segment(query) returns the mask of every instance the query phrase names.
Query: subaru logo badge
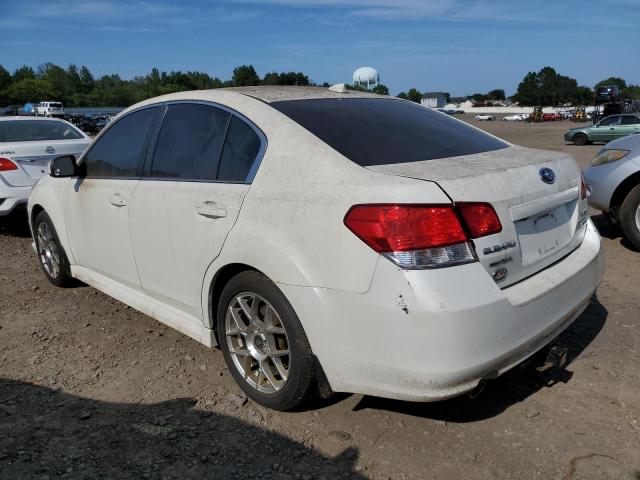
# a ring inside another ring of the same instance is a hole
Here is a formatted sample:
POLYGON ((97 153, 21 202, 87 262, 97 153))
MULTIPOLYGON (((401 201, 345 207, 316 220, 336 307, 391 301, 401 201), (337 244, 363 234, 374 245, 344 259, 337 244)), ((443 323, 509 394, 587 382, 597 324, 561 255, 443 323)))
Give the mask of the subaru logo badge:
POLYGON ((545 167, 540 169, 539 174, 542 181, 547 184, 553 184, 555 181, 556 177, 555 173, 552 169, 545 167))

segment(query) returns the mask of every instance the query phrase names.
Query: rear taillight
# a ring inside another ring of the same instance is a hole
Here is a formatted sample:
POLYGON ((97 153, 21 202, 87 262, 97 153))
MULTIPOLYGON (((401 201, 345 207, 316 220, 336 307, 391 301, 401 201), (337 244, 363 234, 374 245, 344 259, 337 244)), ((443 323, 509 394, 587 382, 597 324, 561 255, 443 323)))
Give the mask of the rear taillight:
POLYGON ((492 234, 499 233, 502 229, 500 221, 495 211, 491 205, 487 203, 462 203, 457 205, 472 238, 477 238, 492 234))
POLYGON ((351 208, 345 217, 344 223, 351 231, 374 250, 384 255, 403 268, 409 269, 434 268, 461 264, 475 261, 476 257, 469 239, 498 232, 502 229, 494 210, 489 204, 465 203, 459 211, 453 205, 420 205, 388 204, 358 205, 351 208), (462 216, 466 227, 461 220, 462 216))
POLYGON ((0 157, 0 172, 2 171, 6 171, 17 170, 17 167, 18 168, 16 164, 10 160, 6 158, 0 157))

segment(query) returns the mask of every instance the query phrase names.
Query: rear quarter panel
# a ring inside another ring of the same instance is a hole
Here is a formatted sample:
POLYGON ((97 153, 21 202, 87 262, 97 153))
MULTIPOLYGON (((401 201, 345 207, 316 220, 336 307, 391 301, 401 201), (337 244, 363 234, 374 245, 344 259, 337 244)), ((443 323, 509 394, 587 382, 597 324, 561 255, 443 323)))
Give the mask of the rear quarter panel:
POLYGON ((353 205, 367 203, 450 203, 449 199, 435 183, 373 172, 354 164, 303 128, 268 105, 247 97, 229 99, 225 103, 254 121, 264 132, 268 140, 268 146, 260 167, 245 199, 239 216, 225 243, 220 256, 213 261, 204 279, 202 298, 204 314, 208 318, 209 287, 217 271, 228 264, 243 263, 261 271, 276 283, 312 287, 326 288, 361 293, 369 289, 379 256, 346 228, 343 222, 345 215, 353 205))

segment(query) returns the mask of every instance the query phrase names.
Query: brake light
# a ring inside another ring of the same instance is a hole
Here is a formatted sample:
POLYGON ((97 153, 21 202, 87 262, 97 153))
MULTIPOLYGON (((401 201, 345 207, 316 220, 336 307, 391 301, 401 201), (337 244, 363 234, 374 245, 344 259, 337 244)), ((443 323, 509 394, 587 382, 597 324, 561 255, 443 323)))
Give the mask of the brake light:
POLYGON ((502 229, 500 221, 495 211, 491 205, 487 203, 462 203, 457 205, 472 238, 477 238, 497 233, 499 233, 502 229))
POLYGON ((0 172, 5 171, 17 170, 18 168, 16 164, 10 160, 6 158, 0 157, 0 172))
POLYGON ((586 186, 584 179, 584 176, 581 175, 580 194, 582 200, 585 200, 588 196, 588 194, 586 186))

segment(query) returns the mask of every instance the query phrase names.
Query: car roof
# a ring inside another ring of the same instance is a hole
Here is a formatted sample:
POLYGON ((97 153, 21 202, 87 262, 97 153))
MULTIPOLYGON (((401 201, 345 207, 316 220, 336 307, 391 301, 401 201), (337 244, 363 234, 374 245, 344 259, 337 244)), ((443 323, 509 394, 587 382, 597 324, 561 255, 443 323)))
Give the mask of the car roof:
POLYGON ((187 97, 201 99, 205 99, 208 97, 214 97, 219 98, 219 94, 237 94, 254 98, 267 103, 282 101, 316 99, 365 98, 384 98, 395 99, 395 97, 384 96, 368 92, 364 92, 355 90, 348 90, 344 92, 337 92, 324 87, 294 86, 251 86, 247 87, 231 87, 215 89, 177 92, 145 100, 140 104, 156 103, 164 101, 183 100, 187 97))
POLYGON ((0 121, 7 121, 11 120, 28 121, 38 120, 43 121, 43 120, 47 121, 51 121, 69 123, 62 119, 50 117, 27 116, 0 116, 0 121))

